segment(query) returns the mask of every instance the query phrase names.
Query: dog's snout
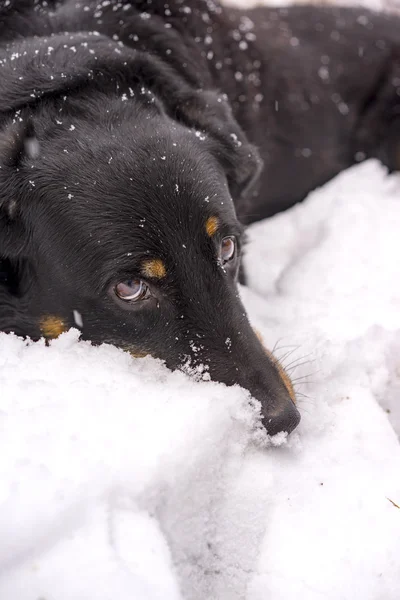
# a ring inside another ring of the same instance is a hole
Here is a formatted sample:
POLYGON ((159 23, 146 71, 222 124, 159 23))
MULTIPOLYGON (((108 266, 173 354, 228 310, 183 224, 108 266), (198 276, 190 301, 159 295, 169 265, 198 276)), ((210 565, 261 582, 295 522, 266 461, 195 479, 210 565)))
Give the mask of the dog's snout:
POLYGON ((290 400, 282 407, 273 413, 268 414, 268 412, 264 415, 263 422, 266 428, 268 434, 272 436, 282 432, 285 432, 289 434, 296 428, 300 421, 300 414, 294 403, 290 400))
POLYGON ((253 397, 261 403, 261 412, 262 422, 268 434, 272 436, 282 432, 289 434, 296 428, 300 421, 300 414, 295 404, 295 394, 292 383, 283 368, 271 354, 264 351, 263 346, 258 346, 259 343, 257 339, 252 352, 244 353, 231 364, 232 368, 223 368, 224 362, 215 360, 213 363, 209 363, 211 379, 230 385, 237 384, 248 390, 253 397))
POLYGON ((260 337, 253 329, 247 319, 243 309, 235 297, 229 310, 222 314, 219 319, 207 324, 208 336, 204 336, 204 342, 193 350, 192 340, 195 335, 192 331, 197 329, 198 316, 195 312, 196 321, 191 313, 187 338, 190 350, 178 355, 182 363, 173 366, 169 360, 166 365, 172 368, 179 367, 188 372, 187 356, 190 356, 190 371, 197 375, 206 366, 207 377, 214 381, 220 382, 229 386, 238 385, 249 392, 253 399, 259 402, 261 422, 268 434, 272 436, 281 432, 292 433, 300 421, 300 414, 296 406, 296 395, 291 379, 277 358, 265 348, 260 337), (240 332, 236 332, 232 324, 240 324, 240 332), (196 367, 202 368, 199 372, 196 367))

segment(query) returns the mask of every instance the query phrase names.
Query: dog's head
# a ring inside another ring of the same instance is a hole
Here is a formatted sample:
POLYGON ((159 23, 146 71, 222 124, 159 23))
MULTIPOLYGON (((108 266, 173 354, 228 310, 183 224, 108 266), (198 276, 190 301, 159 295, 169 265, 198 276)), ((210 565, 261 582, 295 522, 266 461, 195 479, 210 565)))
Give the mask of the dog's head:
POLYGON ((262 402, 264 422, 269 433, 292 430, 299 421, 291 382, 277 361, 265 350, 250 325, 238 295, 237 282, 243 236, 232 198, 245 198, 261 167, 258 157, 233 118, 226 100, 214 92, 193 92, 170 90, 170 94, 146 86, 145 82, 128 79, 128 84, 93 90, 91 86, 69 94, 59 93, 20 113, 4 127, 1 142, 1 183, 0 254, 8 260, 15 273, 13 324, 8 328, 20 333, 51 338, 73 325, 81 329, 83 337, 96 343, 111 342, 137 355, 150 354, 164 360, 169 368, 183 368, 229 385, 240 384, 262 402))

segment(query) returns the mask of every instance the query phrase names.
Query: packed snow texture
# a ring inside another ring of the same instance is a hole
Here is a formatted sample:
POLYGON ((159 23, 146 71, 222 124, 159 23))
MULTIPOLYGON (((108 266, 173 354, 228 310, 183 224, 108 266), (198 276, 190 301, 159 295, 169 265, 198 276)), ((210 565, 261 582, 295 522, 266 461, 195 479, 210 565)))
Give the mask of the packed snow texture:
POLYGON ((382 11, 400 12, 400 0, 223 0, 223 4, 243 8, 248 8, 263 5, 278 7, 283 7, 295 4, 331 5, 346 6, 355 6, 364 7, 374 11, 382 11))
POLYGON ((170 372, 153 358, 135 359, 112 346, 93 347, 78 340, 78 331, 71 330, 47 347, 43 343, 29 344, 12 335, 0 334, 0 600, 161 600, 312 600, 329 599, 397 600, 400 596, 400 508, 400 449, 394 427, 400 434, 400 288, 398 268, 400 245, 400 175, 388 175, 379 163, 372 161, 350 169, 285 213, 251 227, 246 258, 250 287, 241 291, 250 317, 270 348, 278 341, 277 353, 287 365, 300 363, 292 373, 298 391, 302 422, 297 431, 279 445, 266 445, 257 433, 258 406, 250 405, 246 391, 216 383, 191 381, 184 373, 170 372))

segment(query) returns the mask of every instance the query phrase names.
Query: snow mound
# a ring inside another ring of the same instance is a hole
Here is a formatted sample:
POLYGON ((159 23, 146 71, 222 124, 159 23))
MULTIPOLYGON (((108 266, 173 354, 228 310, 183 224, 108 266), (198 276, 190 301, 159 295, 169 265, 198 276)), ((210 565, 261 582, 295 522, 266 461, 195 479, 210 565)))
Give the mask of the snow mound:
POLYGON ((250 286, 241 291, 251 319, 271 348, 278 341, 277 352, 291 371, 297 387, 302 420, 298 430, 278 447, 261 445, 256 432, 259 416, 257 403, 250 405, 246 391, 209 382, 196 382, 151 358, 135 359, 112 346, 91 347, 73 329, 48 346, 0 334, 0 600, 109 600, 268 600, 329 599, 398 600, 400 593, 400 446, 394 427, 400 434, 400 286, 398 272, 400 217, 400 176, 389 176, 379 163, 371 161, 348 170, 290 211, 251 227, 246 259, 250 286))
POLYGON ((347 6, 365 8, 374 11, 400 12, 400 0, 223 0, 223 4, 240 8, 251 8, 263 5, 274 7, 286 7, 295 4, 305 4, 324 5, 347 6))
POLYGON ((0 599, 47 598, 181 598, 175 572, 183 568, 191 580, 207 568, 209 547, 218 525, 217 514, 225 489, 224 481, 251 437, 258 415, 249 405, 247 393, 239 388, 227 390, 224 385, 213 383, 202 386, 178 372, 169 372, 160 362, 150 358, 136 359, 110 346, 95 348, 84 342, 78 343, 78 331, 72 330, 47 347, 42 343, 28 344, 13 336, 0 335, 0 383, 2 391, 0 403, 0 568, 0 599))

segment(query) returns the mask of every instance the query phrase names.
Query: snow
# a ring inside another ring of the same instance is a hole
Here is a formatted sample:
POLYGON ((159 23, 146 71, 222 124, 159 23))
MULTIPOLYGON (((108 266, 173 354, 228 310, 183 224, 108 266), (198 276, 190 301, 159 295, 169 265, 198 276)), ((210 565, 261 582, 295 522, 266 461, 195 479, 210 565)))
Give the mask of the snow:
POLYGON ((400 425, 400 289, 398 269, 400 218, 400 175, 388 175, 380 164, 371 160, 345 172, 293 209, 251 227, 246 258, 250 286, 241 291, 252 321, 270 348, 278 341, 277 355, 286 355, 285 364, 300 364, 292 373, 298 390, 302 421, 297 431, 268 445, 259 435, 257 402, 250 405, 246 391, 210 382, 197 382, 149 357, 137 359, 111 346, 92 347, 79 339, 79 331, 71 330, 47 347, 42 343, 27 343, 12 335, 0 335, 0 600, 88 600, 133 600, 266 600, 329 599, 398 600, 400 591, 400 493, 400 425))
POLYGON ((355 6, 364 7, 376 11, 382 10, 400 12, 400 0, 223 0, 223 4, 230 6, 235 6, 239 8, 249 8, 262 5, 277 7, 284 7, 296 4, 332 5, 345 6, 355 6))

